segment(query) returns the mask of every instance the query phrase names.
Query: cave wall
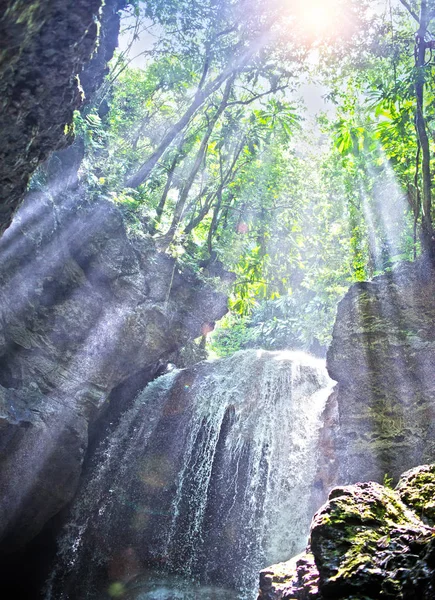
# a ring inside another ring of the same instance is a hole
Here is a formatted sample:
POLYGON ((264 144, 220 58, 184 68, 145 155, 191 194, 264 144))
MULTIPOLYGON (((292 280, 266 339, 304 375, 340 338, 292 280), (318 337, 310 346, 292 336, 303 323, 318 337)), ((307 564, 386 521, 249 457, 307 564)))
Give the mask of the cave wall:
POLYGON ((333 333, 333 340, 327 355, 327 366, 331 377, 337 381, 338 385, 328 404, 322 441, 323 455, 319 476, 324 495, 332 485, 369 480, 381 482, 386 474, 396 480, 402 471, 435 460, 435 273, 428 263, 421 261, 402 265, 390 272, 367 282, 358 283, 352 286, 339 305, 333 333))
POLYGON ((0 234, 9 226, 13 214, 23 197, 30 177, 39 164, 45 160, 52 151, 66 147, 73 141, 72 122, 73 112, 82 105, 85 95, 89 98, 102 82, 110 59, 117 44, 119 21, 118 10, 126 5, 125 0, 4 0, 0 12, 0 130, 2 134, 2 143, 0 147, 0 234))

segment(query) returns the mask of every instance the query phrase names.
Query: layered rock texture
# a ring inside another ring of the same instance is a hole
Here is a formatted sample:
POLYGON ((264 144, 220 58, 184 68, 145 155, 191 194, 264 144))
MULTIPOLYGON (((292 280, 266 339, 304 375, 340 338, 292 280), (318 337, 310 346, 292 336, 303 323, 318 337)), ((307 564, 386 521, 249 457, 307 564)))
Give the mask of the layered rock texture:
POLYGON ((2 5, 0 19, 0 129, 2 136, 0 151, 0 233, 8 226, 15 210, 22 199, 30 176, 51 151, 62 148, 71 143, 73 138, 71 124, 74 110, 79 108, 85 96, 78 77, 87 61, 93 57, 82 76, 86 94, 92 94, 101 82, 117 41, 119 22, 117 11, 126 4, 123 0, 56 0, 6 0, 2 5), (97 40, 99 44, 95 53, 97 40))
POLYGON ((114 205, 104 200, 87 200, 79 187, 61 192, 63 181, 48 192, 29 196, 0 241, 0 299, 1 317, 0 340, 0 538, 9 550, 31 538, 72 496, 76 488, 88 439, 88 426, 101 412, 115 387, 117 403, 123 400, 122 386, 136 377, 142 386, 155 374, 170 354, 188 340, 199 336, 205 323, 221 318, 226 311, 226 297, 214 291, 189 272, 180 272, 174 260, 156 252, 151 239, 143 238, 133 241, 128 240, 121 215, 114 205))
POLYGON ((394 600, 432 600, 435 596, 435 465, 427 465, 410 470, 403 474, 395 490, 390 489, 373 482, 333 489, 326 504, 318 511, 313 520, 307 553, 288 562, 265 569, 261 574, 259 600, 348 600, 352 599, 369 600, 389 599, 394 600))
POLYGON ((351 288, 339 305, 332 343, 327 356, 327 366, 331 377, 339 383, 328 404, 323 441, 323 462, 320 466, 319 485, 325 494, 332 485, 371 480, 381 482, 386 474, 396 481, 402 472, 417 465, 435 460, 435 307, 435 277, 432 268, 423 262, 404 265, 367 283, 358 283, 351 288))

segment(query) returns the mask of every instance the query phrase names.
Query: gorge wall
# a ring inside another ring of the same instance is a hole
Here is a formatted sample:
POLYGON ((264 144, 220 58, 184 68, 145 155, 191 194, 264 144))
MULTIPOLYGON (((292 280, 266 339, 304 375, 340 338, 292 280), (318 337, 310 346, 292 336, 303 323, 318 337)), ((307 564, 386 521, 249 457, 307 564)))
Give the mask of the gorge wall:
POLYGON ((174 260, 156 252, 152 240, 144 238, 132 242, 127 237, 121 214, 111 203, 103 200, 87 201, 79 188, 55 195, 44 193, 30 195, 0 241, 1 270, 0 391, 1 495, 0 520, 2 543, 10 549, 32 537, 72 496, 76 488, 87 443, 88 423, 97 417, 113 389, 133 376, 142 375, 142 383, 153 376, 168 356, 188 340, 201 335, 203 325, 222 317, 226 311, 226 296, 213 291, 189 272, 180 273, 174 260))
POLYGON ((402 471, 435 460, 435 307, 435 275, 432 267, 424 261, 402 265, 390 272, 370 281, 353 285, 339 305, 333 333, 333 340, 327 355, 327 365, 330 376, 339 383, 328 404, 323 435, 323 456, 319 478, 324 481, 323 490, 326 494, 332 485, 371 480, 382 482, 385 474, 397 481, 402 471))
MULTIPOLYGON (((150 239, 128 240, 120 212, 105 199, 90 200, 78 182, 77 173, 82 156, 80 140, 72 147, 58 152, 44 168, 49 183, 43 193, 31 193, 0 240, 0 451, 0 550, 9 552, 24 545, 69 501, 76 490, 88 441, 88 428, 107 405, 109 396, 118 404, 155 375, 170 353, 201 333, 203 324, 219 319, 226 311, 226 297, 216 293, 190 273, 180 273, 174 261, 157 253, 150 239)), ((72 144, 72 112, 93 97, 101 84, 118 40, 119 10, 126 5, 125 0, 24 1, 8 0, 0 17, 2 48, 0 55, 0 126, 3 144, 0 153, 0 233, 7 228, 24 194, 30 175, 51 152, 72 144)))

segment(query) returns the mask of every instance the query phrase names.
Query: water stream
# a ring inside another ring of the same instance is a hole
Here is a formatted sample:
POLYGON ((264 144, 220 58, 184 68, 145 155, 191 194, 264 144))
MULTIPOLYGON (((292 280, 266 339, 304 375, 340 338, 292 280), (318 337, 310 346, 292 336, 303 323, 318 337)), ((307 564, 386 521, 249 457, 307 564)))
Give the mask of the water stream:
POLYGON ((47 586, 47 600, 70 599, 141 598, 233 598, 254 600, 259 570, 268 564, 287 559, 303 549, 306 543, 310 519, 310 498, 317 465, 317 443, 322 411, 332 385, 322 361, 302 353, 249 350, 218 361, 201 363, 192 369, 171 372, 152 383, 137 397, 131 409, 122 418, 113 435, 101 445, 71 511, 70 519, 60 539, 57 562, 47 586), (194 593, 182 589, 181 580, 188 586, 201 584, 194 593), (157 579, 171 573, 171 584, 159 584, 157 579), (161 574, 157 578, 145 572, 151 568, 161 574))

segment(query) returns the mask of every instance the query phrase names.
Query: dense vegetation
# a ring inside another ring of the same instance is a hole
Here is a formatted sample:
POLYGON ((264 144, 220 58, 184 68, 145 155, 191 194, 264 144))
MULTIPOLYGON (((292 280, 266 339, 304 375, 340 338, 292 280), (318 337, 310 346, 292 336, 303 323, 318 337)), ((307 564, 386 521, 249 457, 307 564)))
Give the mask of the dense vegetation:
POLYGON ((320 351, 328 344, 336 304, 351 282, 371 278, 404 259, 413 260, 422 252, 432 255, 433 235, 431 202, 434 141, 434 96, 431 24, 435 16, 435 1, 332 0, 308 3, 286 0, 151 0, 131 6, 125 17, 123 43, 97 100, 76 118, 76 132, 85 139, 86 157, 81 174, 90 194, 105 195, 120 205, 133 236, 152 235, 159 250, 171 253, 202 275, 230 289, 231 312, 213 336, 212 346, 221 355, 247 345, 275 348, 294 346, 320 351), (311 81, 329 101, 315 119, 304 107, 304 88, 311 81))

